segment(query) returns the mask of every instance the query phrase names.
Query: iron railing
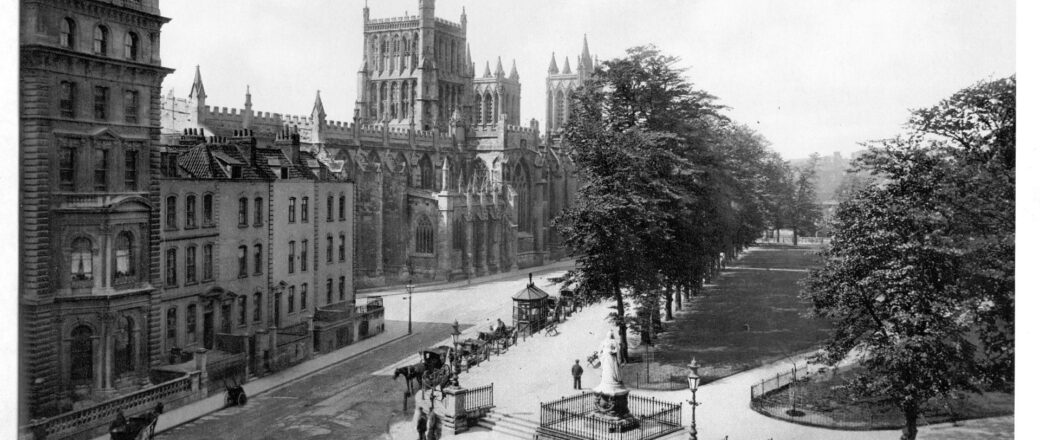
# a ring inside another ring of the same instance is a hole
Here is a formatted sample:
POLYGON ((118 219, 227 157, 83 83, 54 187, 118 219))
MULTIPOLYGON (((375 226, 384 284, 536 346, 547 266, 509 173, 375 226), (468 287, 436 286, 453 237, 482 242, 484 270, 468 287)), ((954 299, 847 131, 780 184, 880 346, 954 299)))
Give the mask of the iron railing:
POLYGON ((463 404, 465 412, 469 413, 470 412, 494 407, 494 402, 493 383, 482 387, 467 390, 463 395, 463 404))
POLYGON ((540 404, 539 431, 583 438, 611 440, 637 440, 654 438, 682 430, 681 419, 681 405, 633 395, 628 396, 628 410, 639 423, 635 428, 627 428, 625 422, 595 417, 597 394, 584 391, 582 394, 568 397, 554 401, 540 404))

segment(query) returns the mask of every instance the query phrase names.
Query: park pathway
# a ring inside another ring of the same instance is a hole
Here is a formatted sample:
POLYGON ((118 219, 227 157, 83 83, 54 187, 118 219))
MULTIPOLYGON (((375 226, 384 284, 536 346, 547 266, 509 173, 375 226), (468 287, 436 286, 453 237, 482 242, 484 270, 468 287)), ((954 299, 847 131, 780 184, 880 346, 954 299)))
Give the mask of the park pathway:
MULTIPOLYGON (((571 388, 569 368, 579 358, 584 368, 582 387, 587 391, 599 384, 599 371, 588 366, 585 359, 607 335, 611 328, 606 318, 609 311, 608 304, 604 302, 587 308, 559 326, 559 336, 536 335, 462 375, 460 381, 464 387, 495 383, 495 413, 520 421, 511 426, 537 426, 540 403, 576 393, 571 388)), ((702 386, 698 392, 697 422, 700 440, 821 440, 828 439, 871 440, 894 440, 900 437, 899 431, 839 431, 792 424, 761 415, 749 408, 749 389, 752 384, 791 368, 792 362, 804 365, 804 355, 795 355, 788 358, 723 378, 702 386)), ((728 270, 708 295, 728 295, 727 287, 791 288, 758 279, 744 279, 765 272, 746 268, 770 268, 770 272, 789 274, 805 269, 802 263, 793 264, 782 248, 751 248, 728 270)), ((955 440, 1013 438, 1013 416, 964 422, 958 428, 947 424, 923 427, 918 438, 924 440, 948 439, 955 440)), ((633 390, 631 394, 655 397, 660 400, 683 403, 683 424, 688 427, 690 420, 689 391, 655 391, 633 390)), ((415 439, 414 421, 410 419, 392 423, 386 437, 397 440, 415 439)), ((465 440, 475 440, 509 438, 504 433, 475 427, 458 437, 465 440)), ((467 323, 480 325, 483 320, 468 316, 467 323)), ((685 431, 668 438, 687 438, 685 431)), ((788 283, 795 283, 799 277, 787 276, 788 283)), ((539 282, 538 286, 550 291, 554 288, 539 282)), ((788 250, 804 255, 804 248, 788 250)))

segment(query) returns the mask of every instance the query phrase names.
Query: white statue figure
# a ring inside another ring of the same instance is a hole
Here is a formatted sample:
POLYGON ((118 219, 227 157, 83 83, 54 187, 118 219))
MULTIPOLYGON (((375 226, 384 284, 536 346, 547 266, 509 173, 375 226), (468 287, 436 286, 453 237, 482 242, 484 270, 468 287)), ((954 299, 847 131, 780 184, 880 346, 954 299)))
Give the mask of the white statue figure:
POLYGON ((624 386, 621 379, 620 362, 619 346, 612 333, 602 343, 598 355, 601 366, 601 382, 595 389, 596 392, 612 394, 619 390, 623 390, 624 386))

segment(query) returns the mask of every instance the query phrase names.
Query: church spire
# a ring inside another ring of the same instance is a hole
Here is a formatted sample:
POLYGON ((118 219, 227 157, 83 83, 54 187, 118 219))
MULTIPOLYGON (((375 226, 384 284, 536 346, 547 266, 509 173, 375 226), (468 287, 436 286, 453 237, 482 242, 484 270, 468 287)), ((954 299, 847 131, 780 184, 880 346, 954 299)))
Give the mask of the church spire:
POLYGON ((587 70, 592 70, 594 67, 592 59, 589 50, 587 40, 587 35, 583 35, 583 45, 582 52, 580 57, 579 64, 580 68, 587 70))
POLYGON ((495 72, 495 76, 499 78, 505 76, 505 73, 502 65, 501 58, 502 57, 498 57, 497 62, 497 64, 495 72))
POLYGON ((488 78, 492 76, 491 73, 489 61, 487 61, 486 64, 485 71, 483 77, 488 78))
POLYGON ((326 115, 320 95, 320 90, 318 90, 316 96, 315 102, 312 111, 312 116, 316 116, 323 119, 326 115))
POLYGON ((206 95, 201 77, 199 64, 197 65, 193 84, 191 91, 189 94, 189 98, 194 98, 198 100, 205 100, 206 95))
POLYGON ((566 75, 567 74, 571 74, 572 72, 569 63, 569 57, 565 57, 565 60, 563 69, 561 73, 566 75))
POLYGON ((244 106, 247 108, 251 108, 252 106, 250 88, 250 87, 247 83, 247 88, 245 98, 245 102, 244 106))
POLYGON ((516 81, 520 80, 519 79, 519 76, 517 71, 515 59, 514 59, 512 63, 512 65, 511 70, 509 75, 509 79, 516 81))
POLYGON ((553 51, 548 71, 549 74, 557 74, 559 73, 559 69, 558 69, 555 57, 555 53, 553 51))

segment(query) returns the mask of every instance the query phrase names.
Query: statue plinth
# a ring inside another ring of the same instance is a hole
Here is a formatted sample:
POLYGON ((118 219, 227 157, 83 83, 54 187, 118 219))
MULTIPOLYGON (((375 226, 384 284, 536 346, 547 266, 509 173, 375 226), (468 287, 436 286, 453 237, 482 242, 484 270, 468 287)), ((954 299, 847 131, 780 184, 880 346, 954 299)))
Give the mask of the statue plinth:
POLYGON ((607 422, 610 425, 609 432, 625 432, 639 427, 639 422, 630 412, 628 408, 628 390, 621 390, 613 394, 597 392, 596 411, 589 415, 594 419, 607 422))

